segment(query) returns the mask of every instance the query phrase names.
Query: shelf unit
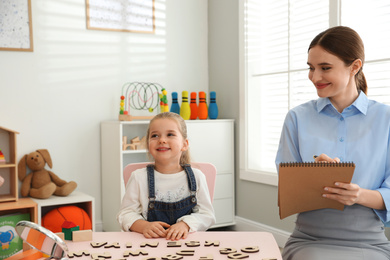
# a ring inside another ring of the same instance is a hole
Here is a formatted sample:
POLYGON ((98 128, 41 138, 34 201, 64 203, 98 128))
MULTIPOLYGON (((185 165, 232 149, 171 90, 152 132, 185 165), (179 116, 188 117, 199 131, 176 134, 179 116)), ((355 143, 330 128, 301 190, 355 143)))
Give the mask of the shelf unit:
POLYGON ((92 224, 92 230, 95 230, 95 219, 94 208, 95 210, 94 202, 94 198, 91 196, 84 193, 77 191, 75 191, 67 196, 62 197, 58 196, 54 196, 54 195, 47 199, 41 199, 31 198, 37 205, 37 223, 41 226, 41 220, 44 215, 53 209, 63 206, 67 206, 71 205, 76 206, 83 209, 89 216, 91 220, 92 224))
POLYGON ((27 198, 21 198, 17 200, 19 201, 13 202, 4 202, 0 203, 0 216, 16 213, 30 213, 30 221, 37 223, 38 223, 37 207, 37 203, 32 200, 33 199, 27 198))
MULTIPOLYGON (((193 162, 209 162, 215 165, 217 169, 217 175, 214 199, 213 204, 216 216, 216 223, 212 228, 234 225, 234 215, 235 211, 234 202, 234 120, 230 119, 218 119, 216 120, 186 120, 191 157, 193 162)), ((119 231, 120 227, 116 219, 125 190, 125 185, 123 179, 123 168, 130 163, 149 161, 146 150, 130 150, 122 151, 122 137, 127 136, 128 141, 137 136, 141 139, 146 133, 149 121, 105 121, 101 123, 101 152, 102 174, 102 193, 103 231, 119 231)))
POLYGON ((18 187, 17 164, 17 136, 18 132, 5 128, 0 126, 0 148, 6 159, 6 164, 0 164, 0 175, 5 179, 5 183, 0 187, 0 202, 18 201, 18 187))

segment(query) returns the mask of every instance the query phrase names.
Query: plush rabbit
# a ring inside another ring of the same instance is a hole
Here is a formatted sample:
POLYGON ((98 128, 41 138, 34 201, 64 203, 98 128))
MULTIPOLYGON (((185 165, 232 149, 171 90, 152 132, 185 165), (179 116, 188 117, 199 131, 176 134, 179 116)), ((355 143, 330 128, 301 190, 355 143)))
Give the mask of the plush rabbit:
POLYGON ((45 169, 46 162, 51 169, 52 167, 52 162, 51 157, 47 149, 41 149, 21 157, 23 158, 19 161, 18 168, 18 176, 20 181, 22 181, 21 191, 21 195, 24 197, 29 196, 34 198, 43 199, 49 198, 52 194, 59 196, 67 196, 76 189, 77 185, 74 181, 67 182, 61 179, 54 173, 45 169), (30 168, 32 172, 26 176, 26 165, 30 168))

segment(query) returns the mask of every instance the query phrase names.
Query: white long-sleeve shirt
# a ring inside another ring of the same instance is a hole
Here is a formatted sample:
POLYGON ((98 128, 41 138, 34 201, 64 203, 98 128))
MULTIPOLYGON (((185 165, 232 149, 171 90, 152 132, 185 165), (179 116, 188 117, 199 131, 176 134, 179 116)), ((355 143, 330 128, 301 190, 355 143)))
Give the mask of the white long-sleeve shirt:
MULTIPOLYGON (((147 213, 149 200, 148 197, 149 192, 148 190, 147 171, 144 167, 133 172, 126 186, 125 194, 122 200, 121 209, 117 215, 117 219, 123 231, 128 231, 135 221, 141 219, 147 220, 147 213)), ((190 227, 190 232, 201 231, 206 230, 215 224, 215 219, 214 210, 211 202, 208 188, 205 176, 199 169, 192 168, 196 181, 197 188, 196 192, 197 204, 190 215, 186 215, 178 219, 176 222, 183 221, 190 227)), ((156 201, 171 202, 179 201, 191 195, 188 184, 187 175, 184 170, 180 172, 172 174, 163 174, 155 170, 155 191, 156 201)))

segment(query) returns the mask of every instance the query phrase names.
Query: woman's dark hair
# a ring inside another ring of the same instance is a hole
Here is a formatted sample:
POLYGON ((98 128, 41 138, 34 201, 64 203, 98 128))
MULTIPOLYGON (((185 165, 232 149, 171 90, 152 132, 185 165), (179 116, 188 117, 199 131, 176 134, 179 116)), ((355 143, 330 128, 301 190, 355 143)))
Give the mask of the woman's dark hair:
POLYGON ((352 29, 348 27, 342 26, 337 26, 328 29, 322 32, 315 37, 312 41, 310 45, 308 50, 318 45, 328 52, 334 55, 343 60, 346 66, 350 66, 356 59, 360 59, 362 62, 362 66, 359 71, 355 75, 355 80, 357 89, 362 91, 367 95, 367 83, 364 74, 362 70, 365 59, 364 49, 364 45, 362 40, 357 32, 352 29))

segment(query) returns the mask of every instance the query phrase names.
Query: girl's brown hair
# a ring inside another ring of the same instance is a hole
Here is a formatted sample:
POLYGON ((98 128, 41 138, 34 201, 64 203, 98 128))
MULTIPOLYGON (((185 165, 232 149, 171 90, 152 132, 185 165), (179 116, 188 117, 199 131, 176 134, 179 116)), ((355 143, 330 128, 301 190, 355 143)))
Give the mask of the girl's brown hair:
MULTIPOLYGON (((179 127, 179 130, 184 140, 188 139, 187 136, 187 127, 185 122, 183 118, 179 115, 175 113, 169 112, 166 112, 158 114, 152 118, 149 124, 149 125, 146 136, 146 146, 148 150, 149 148, 150 128, 151 123, 155 120, 160 119, 168 119, 176 121, 179 127)), ((190 164, 191 160, 191 159, 189 148, 185 151, 183 151, 180 160, 180 165, 189 164, 190 164)), ((152 157, 149 152, 149 149, 148 151, 148 155, 151 159, 152 157)))
POLYGON ((362 40, 357 32, 352 29, 348 27, 342 26, 337 26, 328 29, 322 32, 315 37, 312 41, 308 49, 309 50, 317 45, 322 47, 326 51, 335 55, 342 60, 343 60, 346 66, 350 66, 356 59, 360 59, 362 62, 362 66, 359 71, 355 75, 355 80, 357 89, 362 91, 367 95, 367 83, 364 75, 362 70, 365 58, 364 49, 364 45, 362 40))

